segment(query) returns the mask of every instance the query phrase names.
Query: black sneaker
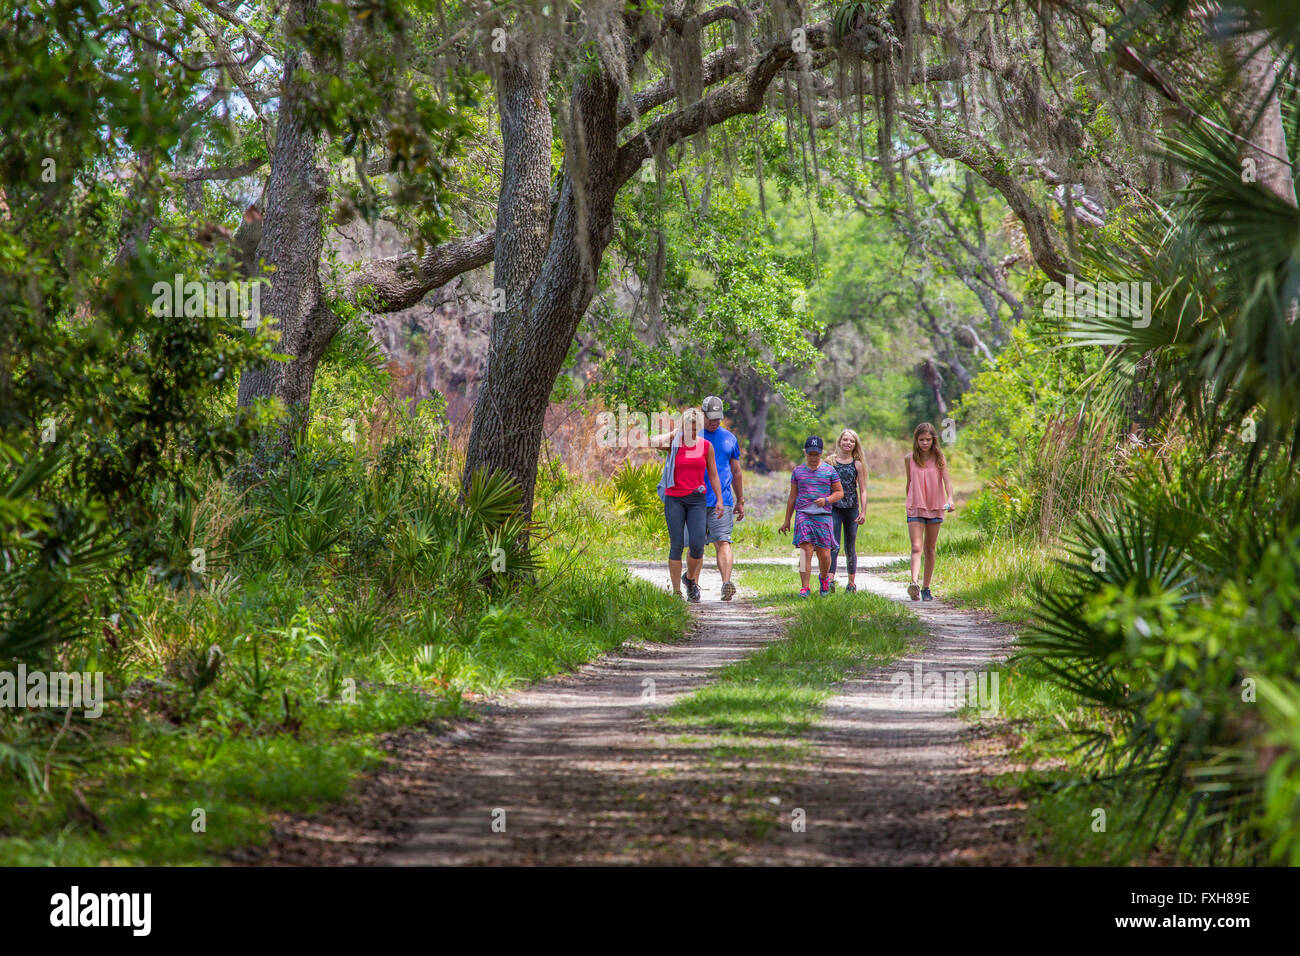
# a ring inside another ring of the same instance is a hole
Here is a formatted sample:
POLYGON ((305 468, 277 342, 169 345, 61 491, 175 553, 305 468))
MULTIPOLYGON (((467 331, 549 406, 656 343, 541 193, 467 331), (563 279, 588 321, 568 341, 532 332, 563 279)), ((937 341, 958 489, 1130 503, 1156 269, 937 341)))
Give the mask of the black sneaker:
POLYGON ((934 599, 929 588, 923 588, 921 591, 921 600, 926 601, 930 601, 934 600, 934 599))
POLYGON ((687 589, 688 600, 697 603, 701 601, 701 593, 697 581, 684 577, 683 579, 687 589))

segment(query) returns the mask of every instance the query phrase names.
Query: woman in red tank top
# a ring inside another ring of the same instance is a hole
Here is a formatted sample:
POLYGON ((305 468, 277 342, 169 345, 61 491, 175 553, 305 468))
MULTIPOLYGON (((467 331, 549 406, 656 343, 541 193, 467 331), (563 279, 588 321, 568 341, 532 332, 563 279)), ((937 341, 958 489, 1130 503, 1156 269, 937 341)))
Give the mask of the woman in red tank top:
MULTIPOLYGON (((655 436, 651 441, 656 446, 669 448, 673 480, 664 486, 664 513, 670 536, 669 569, 670 580, 675 594, 680 595, 682 585, 686 588, 688 601, 696 602, 700 600, 698 581, 702 561, 706 527, 706 480, 713 489, 716 501, 715 518, 723 516, 722 493, 712 443, 703 437, 704 415, 699 409, 691 408, 682 415, 682 426, 674 431, 655 436), (686 532, 690 532, 686 572, 682 572, 682 554, 686 532), (674 441, 677 445, 675 451, 671 446, 674 441)), ((665 462, 665 478, 669 466, 665 462)))
POLYGON ((666 494, 677 497, 683 497, 697 491, 703 491, 705 487, 705 477, 709 462, 708 454, 712 449, 712 444, 697 434, 692 445, 683 440, 676 453, 675 462, 674 484, 666 490, 666 494))

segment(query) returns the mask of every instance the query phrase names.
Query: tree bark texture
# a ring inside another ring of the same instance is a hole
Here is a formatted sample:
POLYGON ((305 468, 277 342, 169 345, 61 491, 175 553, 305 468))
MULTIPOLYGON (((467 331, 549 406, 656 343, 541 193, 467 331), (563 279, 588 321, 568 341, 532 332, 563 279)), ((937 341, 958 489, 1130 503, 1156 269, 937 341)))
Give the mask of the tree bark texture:
POLYGON ((285 33, 290 38, 285 58, 280 111, 265 196, 265 210, 255 258, 272 267, 269 286, 261 297, 261 313, 280 333, 279 351, 292 356, 288 362, 275 362, 245 371, 239 384, 238 403, 242 408, 261 396, 281 398, 291 414, 280 436, 280 445, 288 449, 298 428, 306 421, 316 366, 340 322, 326 302, 319 274, 324 210, 328 194, 326 171, 317 165, 317 135, 307 122, 304 102, 308 92, 298 71, 309 65, 310 57, 293 43, 295 32, 316 14, 317 0, 294 0, 287 6, 285 33))
POLYGON ((618 188, 617 86, 601 68, 578 78, 571 97, 572 127, 565 131, 565 173, 553 228, 548 229, 551 123, 545 97, 551 51, 537 44, 515 54, 503 67, 500 81, 501 120, 505 157, 494 254, 496 295, 504 295, 504 309, 494 316, 487 369, 475 407, 464 473, 466 485, 478 469, 504 470, 521 484, 526 515, 531 511, 545 413, 553 386, 577 327, 596 291, 598 262, 613 234, 614 198, 618 188))

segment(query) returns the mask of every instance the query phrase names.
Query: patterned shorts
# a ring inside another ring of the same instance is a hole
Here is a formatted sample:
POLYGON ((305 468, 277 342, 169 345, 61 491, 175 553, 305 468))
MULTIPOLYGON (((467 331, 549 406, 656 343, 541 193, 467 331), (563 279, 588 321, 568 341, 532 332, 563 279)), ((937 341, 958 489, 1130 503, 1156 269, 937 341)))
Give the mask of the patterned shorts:
POLYGON ((831 548, 834 542, 832 530, 832 519, 830 514, 819 515, 796 512, 794 527, 793 545, 797 546, 805 542, 809 542, 816 548, 831 548))

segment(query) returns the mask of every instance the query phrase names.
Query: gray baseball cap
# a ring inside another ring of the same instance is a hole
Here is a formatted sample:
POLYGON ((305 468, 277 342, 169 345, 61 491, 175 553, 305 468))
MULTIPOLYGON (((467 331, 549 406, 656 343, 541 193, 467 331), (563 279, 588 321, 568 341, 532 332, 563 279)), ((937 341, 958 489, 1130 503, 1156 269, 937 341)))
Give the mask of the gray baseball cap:
POLYGON ((703 400, 702 409, 709 420, 721 420, 723 417, 723 405, 722 401, 719 397, 710 395, 703 400))

